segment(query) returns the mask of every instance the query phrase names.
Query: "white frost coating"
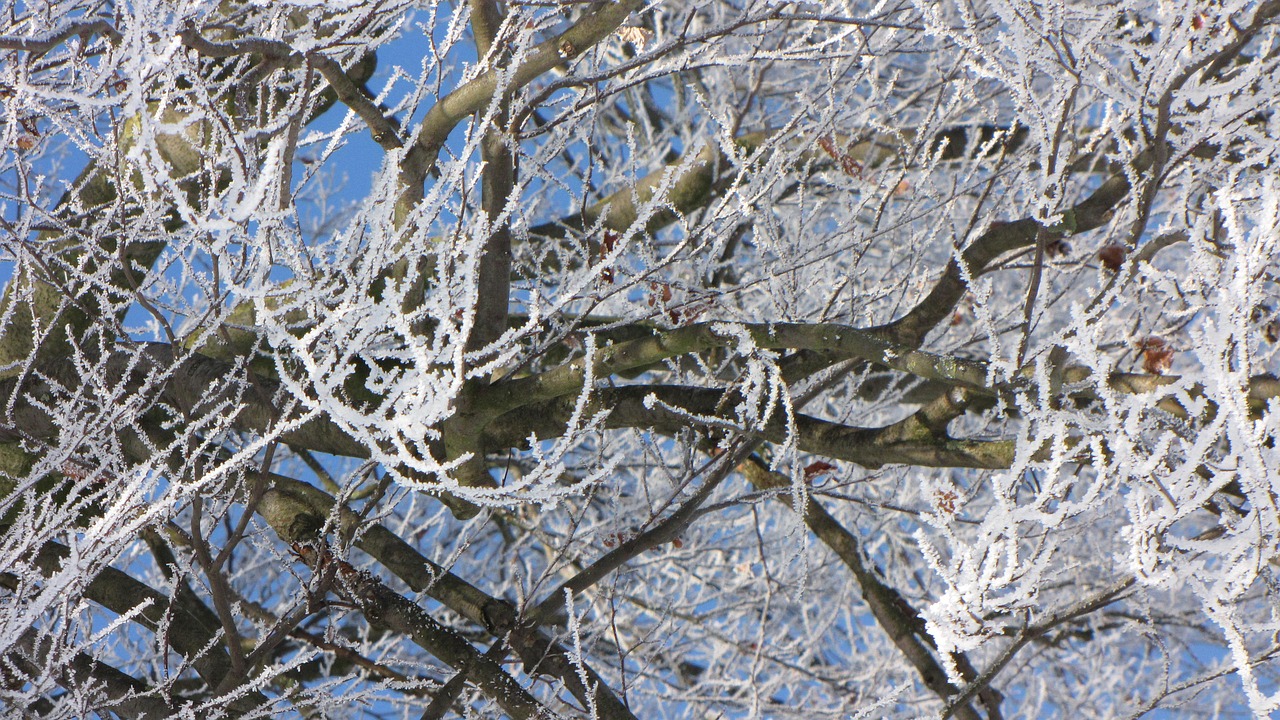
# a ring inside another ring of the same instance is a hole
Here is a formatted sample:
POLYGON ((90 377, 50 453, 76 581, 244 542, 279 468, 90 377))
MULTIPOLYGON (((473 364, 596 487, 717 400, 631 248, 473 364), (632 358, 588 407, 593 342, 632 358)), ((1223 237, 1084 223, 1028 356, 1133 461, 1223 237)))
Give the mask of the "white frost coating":
MULTIPOLYGON (((562 498, 578 494, 581 489, 558 484, 566 469, 565 462, 575 448, 574 436, 578 432, 593 431, 603 425, 610 411, 606 408, 588 416, 588 406, 595 383, 593 359, 596 353, 596 337, 589 333, 585 338, 584 377, 583 388, 576 398, 574 407, 566 426, 570 430, 556 440, 549 449, 544 450, 535 436, 530 436, 531 456, 536 465, 513 482, 508 481, 499 493, 493 493, 487 501, 494 504, 509 502, 511 497, 520 497, 553 508, 562 498)), ((607 460, 594 472, 582 478, 580 482, 587 487, 603 481, 614 471, 616 464, 607 460)))
POLYGON ((713 323, 711 329, 716 334, 734 339, 736 343, 729 351, 746 361, 746 366, 737 382, 740 401, 734 408, 742 427, 750 429, 762 429, 771 420, 785 390, 777 366, 777 354, 772 351, 758 348, 750 332, 744 325, 733 323, 713 323))
POLYGON ((282 165, 285 161, 284 155, 287 149, 287 136, 277 136, 271 140, 265 152, 265 161, 250 188, 244 189, 240 195, 225 212, 228 222, 238 225, 256 217, 264 211, 264 203, 279 198, 282 165))
POLYGON ((420 719, 447 679, 467 675, 449 709, 465 717, 765 717, 796 720, 937 717, 955 700, 937 677, 972 695, 954 717, 1263 717, 1280 711, 1280 404, 1280 13, 1277 3, 1237 0, 799 2, 679 0, 649 3, 242 0, 0 2, 0 264, 0 641, 0 710, 53 717, 420 719), (942 363, 984 363, 989 393, 888 367, 917 349, 942 363), (850 350, 892 346, 889 355, 844 355, 807 346, 812 338, 850 350), (499 13, 490 50, 479 22, 487 6, 499 13))

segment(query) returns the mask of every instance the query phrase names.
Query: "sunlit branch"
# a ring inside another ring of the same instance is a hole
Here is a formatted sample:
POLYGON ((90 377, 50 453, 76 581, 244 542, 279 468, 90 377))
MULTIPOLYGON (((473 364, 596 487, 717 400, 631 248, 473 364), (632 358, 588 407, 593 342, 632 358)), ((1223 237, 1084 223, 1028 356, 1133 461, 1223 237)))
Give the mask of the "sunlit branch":
MULTIPOLYGON (((808 324, 787 323, 757 324, 699 323, 656 333, 652 336, 618 343, 601 349, 591 358, 594 377, 601 377, 648 366, 676 356, 718 348, 731 348, 740 344, 744 333, 756 347, 772 349, 800 349, 830 352, 843 358, 860 358, 927 379, 941 380, 953 385, 989 392, 985 364, 916 350, 886 339, 879 334, 845 325, 820 323, 808 324)), ((586 375, 586 359, 581 358, 538 375, 504 381, 485 391, 482 407, 491 412, 504 412, 525 404, 578 392, 586 375)))
MULTIPOLYGON (((421 199, 426 178, 436 167, 439 152, 452 129, 465 118, 486 108, 499 88, 499 69, 490 67, 483 73, 439 100, 427 113, 414 136, 414 142, 402 161, 401 178, 406 191, 400 202, 403 213, 421 199)), ((509 92, 518 90, 566 60, 575 57, 615 31, 630 14, 645 4, 641 0, 622 0, 597 7, 566 31, 535 46, 521 64, 516 67, 504 89, 509 92)))
MULTIPOLYGON (((798 414, 794 417, 798 447, 805 452, 847 461, 870 468, 899 464, 933 467, 1006 468, 1011 463, 1015 446, 1013 440, 967 440, 932 434, 922 426, 909 433, 910 423, 880 428, 855 427, 798 414)), ((712 431, 737 429, 737 419, 722 416, 725 391, 705 388, 652 385, 639 385, 598 390, 593 394, 590 409, 610 410, 603 424, 608 428, 648 428, 671 434, 693 425, 712 431)), ((574 399, 559 399, 522 408, 500 417, 487 429, 494 447, 523 447, 531 434, 542 439, 561 436, 575 404, 574 399)), ((767 442, 786 442, 789 430, 777 412, 765 427, 751 429, 767 442)))
MULTIPOLYGON (((530 228, 533 237, 562 238, 569 232, 583 232, 597 224, 616 232, 631 230, 639 217, 639 211, 661 194, 662 205, 650 214, 642 230, 652 234, 722 196, 739 174, 760 169, 750 165, 739 168, 732 168, 723 149, 715 141, 710 141, 694 154, 687 154, 644 176, 632 186, 615 192, 566 217, 530 228)), ((833 136, 828 140, 841 157, 835 160, 824 150, 817 148, 799 151, 794 164, 797 168, 812 162, 815 168, 846 163, 864 169, 877 169, 902 158, 903 144, 915 141, 917 130, 905 129, 897 133, 871 133, 869 137, 833 136)), ((928 149, 939 161, 946 162, 991 152, 995 149, 1011 153, 1020 148, 1027 135, 1025 128, 1004 129, 993 126, 962 127, 938 131, 928 149)), ((768 147, 769 141, 779 137, 779 130, 773 129, 744 133, 733 140, 737 151, 750 156, 768 147)), ((798 138, 781 147, 797 143, 817 144, 816 138, 798 138)))

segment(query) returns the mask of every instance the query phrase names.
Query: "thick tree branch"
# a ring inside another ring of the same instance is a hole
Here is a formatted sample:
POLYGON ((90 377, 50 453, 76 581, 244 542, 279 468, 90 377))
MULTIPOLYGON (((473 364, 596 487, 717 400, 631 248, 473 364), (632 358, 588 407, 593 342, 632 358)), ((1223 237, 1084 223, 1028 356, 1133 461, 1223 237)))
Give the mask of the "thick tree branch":
MULTIPOLYGON (((918 614, 898 591, 883 581, 875 570, 866 566, 858 540, 812 496, 802 501, 804 519, 807 526, 851 571, 862 590, 863 597, 877 622, 920 676, 925 685, 940 699, 955 707, 956 716, 972 720, 978 720, 979 716, 969 704, 973 696, 957 699, 959 691, 947 678, 946 672, 930 651, 935 645, 918 614)), ((758 489, 773 492, 774 497, 790 507, 794 507, 790 480, 785 476, 771 471, 756 457, 739 467, 744 476, 758 489)), ((992 717, 997 717, 1001 697, 992 691, 984 700, 992 717)), ((961 654, 956 657, 957 662, 971 676, 976 675, 966 657, 961 654)))
POLYGON ((285 42, 259 38, 250 38, 221 43, 212 42, 203 37, 193 25, 189 25, 181 34, 184 44, 202 56, 213 58, 223 58, 249 54, 255 54, 292 64, 309 63, 319 71, 329 84, 339 100, 359 116, 370 129, 373 138, 385 151, 403 147, 394 121, 386 117, 367 95, 359 82, 355 80, 335 61, 320 52, 299 53, 285 42))
MULTIPOLYGON (((901 318, 872 330, 877 333, 912 347, 918 347, 933 328, 952 313, 968 288, 959 263, 963 262, 969 276, 981 275, 994 260, 1010 252, 1032 246, 1043 227, 1038 222, 1028 218, 1011 222, 995 222, 964 250, 958 259, 953 259, 925 298, 901 318)), ((1085 199, 1066 211, 1074 220, 1070 235, 1078 234, 1098 228, 1107 223, 1113 210, 1129 193, 1130 187, 1127 175, 1121 171, 1104 182, 1085 199)), ((1138 162, 1139 172, 1149 160, 1138 162)))
POLYGON ((557 717, 540 703, 506 672, 495 659, 479 652, 464 638, 451 629, 441 624, 419 606, 389 588, 370 573, 361 571, 334 557, 322 539, 294 540, 294 548, 302 548, 302 555, 316 573, 332 566, 336 575, 335 592, 355 604, 370 622, 406 636, 415 643, 455 669, 462 672, 510 716, 519 720, 557 717))
MULTIPOLYGON (((885 428, 854 427, 798 414, 794 416, 800 450, 873 468, 895 464, 931 467, 1007 468, 1012 461, 1015 444, 1012 440, 967 440, 927 434, 914 418, 885 428)), ((714 428, 734 428, 736 420, 722 416, 725 403, 723 390, 682 386, 636 385, 594 391, 587 411, 610 411, 603 424, 609 428, 649 428, 665 433, 675 433, 684 428, 701 425, 714 428)), ((496 420, 488 429, 493 447, 524 447, 531 433, 542 440, 562 435, 577 403, 575 398, 562 398, 516 410, 496 420)), ((788 429, 779 410, 765 426, 754 430, 766 442, 786 442, 788 429)))
MULTIPOLYGON (((9 665, 33 678, 50 673, 66 688, 81 687, 87 683, 97 686, 106 702, 94 709, 140 720, 153 720, 170 716, 175 710, 159 696, 159 691, 139 680, 82 652, 74 652, 69 658, 58 652, 56 659, 52 640, 42 636, 33 629, 26 629, 20 634, 18 641, 0 662, 0 666, 9 665)), ((0 667, 0 675, 7 675, 4 668, 0 667)))
POLYGON ((327 494, 305 483, 281 476, 273 476, 272 486, 258 511, 282 537, 292 540, 314 532, 324 524, 326 518, 334 517, 339 536, 356 536, 355 545, 380 563, 416 592, 423 592, 500 639, 504 637, 521 659, 527 673, 555 677, 586 707, 595 706, 605 720, 635 720, 633 715, 589 664, 573 662, 567 650, 549 637, 531 621, 519 617, 517 610, 505 601, 491 597, 419 553, 410 545, 380 524, 368 523, 327 494))
MULTIPOLYGON (((634 183, 558 220, 537 225, 530 229, 530 235, 537 238, 560 239, 571 233, 584 232, 598 223, 608 230, 621 233, 632 229, 639 217, 639 210, 661 194, 662 205, 648 215, 643 232, 654 233, 697 210, 706 207, 733 185, 740 172, 750 171, 750 167, 731 169, 724 151, 716 142, 708 142, 696 154, 683 156, 651 172, 634 183)), ((907 128, 899 133, 873 133, 871 137, 849 138, 830 138, 830 146, 840 155, 836 159, 820 149, 802 151, 795 161, 796 168, 812 163, 817 167, 840 164, 874 170, 902 157, 904 143, 911 143, 918 133, 907 128)), ((930 150, 943 162, 990 153, 995 149, 1012 152, 1020 147, 1028 134, 1026 128, 1018 127, 1011 130, 992 126, 965 127, 961 126, 938 132, 930 150)), ((765 148, 768 141, 778 136, 778 130, 762 130, 739 135, 734 141, 738 151, 750 156, 765 148)), ((587 238, 591 252, 598 252, 599 244, 594 238, 587 238)), ((812 143, 814 138, 800 138, 798 142, 812 143)))
MULTIPOLYGON (((500 72, 498 68, 490 68, 483 73, 439 100, 425 116, 401 165, 401 180, 405 189, 400 202, 400 213, 406 212, 422 198, 426 178, 436 167, 439 152, 453 128, 465 118, 488 107, 499 87, 500 72)), ((536 46, 510 75, 502 91, 514 92, 566 60, 576 56, 614 32, 631 13, 644 5, 643 0, 620 0, 593 5, 593 10, 566 31, 536 46)))
MULTIPOLYGON (((509 127, 510 93, 503 92, 483 137, 481 157, 483 164, 481 208, 488 234, 484 240, 477 272, 477 294, 472 327, 465 346, 468 351, 481 350, 500 338, 507 328, 510 299, 512 256, 510 220, 518 200, 515 194, 515 161, 509 127)), ((484 449, 480 446, 481 434, 452 427, 470 415, 476 391, 486 382, 482 377, 467 382, 455 404, 455 417, 445 423, 444 441, 446 458, 450 460, 468 455, 472 458, 452 473, 459 483, 468 487, 490 487, 495 484, 483 465, 484 449)), ((495 69, 505 67, 508 54, 492 47, 500 16, 492 0, 472 0, 472 21, 478 52, 495 69)), ((477 508, 459 504, 454 512, 474 516, 477 508)))
MULTIPOLYGON (((962 252, 959 259, 953 259, 928 295, 904 316, 877 329, 900 342, 913 346, 922 344, 928 332, 951 313, 967 289, 958 262, 963 262, 970 276, 978 276, 998 257, 1014 250, 1032 246, 1043 227, 1030 218, 1012 222, 999 222, 994 224, 962 252)), ((1188 67, 1170 82, 1157 104, 1156 132, 1147 150, 1136 158, 1131 169, 1134 177, 1145 177, 1129 242, 1135 244, 1146 227, 1151 206, 1161 182, 1168 154, 1167 136, 1170 129, 1170 106, 1178 89, 1205 66, 1213 65, 1217 59, 1233 57, 1280 13, 1280 0, 1269 0, 1259 6, 1248 26, 1235 29, 1236 35, 1227 46, 1188 67)), ((1082 201, 1064 212, 1062 216, 1071 218, 1070 235, 1079 234, 1105 225, 1118 204, 1128 196, 1131 189, 1128 172, 1117 172, 1082 201)))
POLYGON ((484 62, 492 62, 493 58, 489 57, 503 19, 502 14, 495 0, 469 0, 471 15, 470 20, 474 38, 477 48, 477 56, 484 62))
MULTIPOLYGON (((708 141, 695 155, 682 157, 651 172, 630 186, 615 192, 559 220, 538 225, 530 229, 531 236, 552 239, 564 237, 568 231, 582 232, 598 223, 615 232, 626 232, 638 221, 640 209, 660 195, 664 203, 648 217, 643 230, 651 233, 708 204, 716 195, 715 190, 721 185, 717 181, 726 178, 727 160, 721 147, 715 141, 708 141)), ((742 135, 734 141, 740 150, 749 154, 759 150, 769 138, 777 134, 773 131, 759 131, 742 135)))
MULTIPOLYGON (((698 323, 601 348, 592 358, 593 376, 598 378, 652 365, 673 357, 718 348, 735 348, 746 336, 758 348, 825 351, 842 358, 860 358, 927 379, 940 380, 949 384, 989 392, 986 364, 921 351, 887 340, 879 334, 845 325, 822 323, 807 324, 789 323, 750 324, 722 323, 698 323)), ((484 391, 478 405, 484 411, 495 414, 509 411, 521 405, 580 392, 586 374, 586 358, 581 358, 534 376, 514 379, 497 384, 484 391)))
POLYGON ((91 35, 103 35, 113 40, 118 40, 120 35, 113 25, 104 19, 76 21, 62 28, 39 37, 29 37, 5 35, 0 36, 0 49, 27 51, 40 56, 74 36, 87 37, 91 35))
MULTIPOLYGON (((272 434, 271 428, 289 422, 269 400, 280 392, 277 381, 255 378, 253 389, 237 366, 194 353, 177 358, 170 345, 152 344, 144 347, 147 362, 139 364, 133 352, 121 352, 107 365, 106 381, 136 388, 157 387, 157 398, 190 416, 220 405, 237 408, 230 422, 235 428, 260 435, 271 434, 287 445, 349 457, 368 457, 370 451, 322 416, 289 430, 272 434)), ((486 421, 467 425, 468 431, 486 433, 488 447, 522 447, 531 431, 545 438, 558 435, 582 388, 582 360, 539 375, 498 384, 476 404, 486 421)), ((871 465, 920 462, 930 466, 1005 467, 1011 447, 1006 441, 897 442, 890 445, 872 429, 850 427, 800 416, 801 439, 812 452, 871 465)), ((895 352, 893 345, 844 325, 745 326, 763 347, 825 347, 849 357, 875 358, 897 369, 985 395, 999 390, 983 386, 985 371, 979 362, 956 360, 919 351, 895 352)), ((593 407, 614 409, 606 424, 613 427, 668 427, 688 420, 643 406, 648 392, 691 410, 715 408, 722 390, 639 385, 594 391, 593 407)), ((597 355, 597 378, 697 350, 729 344, 706 325, 697 325, 613 346, 597 355)), ((18 399, 6 423, 10 442, 24 436, 44 440, 55 438, 59 428, 40 407, 19 400, 27 395, 52 398, 64 391, 44 380, 0 379, 0 397, 18 399)), ((1107 378, 1111 389, 1128 393, 1146 393, 1178 381, 1178 377, 1120 373, 1107 378)), ((1271 398, 1280 397, 1280 380, 1267 374, 1252 378, 1248 392, 1250 407, 1260 412, 1271 398)), ((1068 368, 1063 381, 1076 386, 1090 377, 1084 368, 1068 368)), ((1078 387, 1070 392, 1077 402, 1090 402, 1097 394, 1078 387)), ((1186 412, 1173 398, 1162 400, 1162 407, 1184 416, 1186 412)), ((14 457, 15 468, 26 462, 14 457)), ((62 374, 50 367, 52 378, 62 374)))
MULTIPOLYGON (((164 639, 187 660, 211 689, 216 688, 231 670, 231 659, 225 649, 219 649, 217 641, 220 625, 216 615, 195 598, 188 596, 173 604, 162 594, 115 568, 106 567, 85 587, 84 596, 119 615, 127 614, 139 608, 134 620, 152 632, 158 632, 164 627, 164 639)), ((63 563, 70 555, 70 548, 53 542, 44 545, 32 562, 46 577, 61 572, 63 563)), ((260 693, 252 692, 231 701, 230 707, 237 712, 247 712, 265 705, 267 701, 260 693)))

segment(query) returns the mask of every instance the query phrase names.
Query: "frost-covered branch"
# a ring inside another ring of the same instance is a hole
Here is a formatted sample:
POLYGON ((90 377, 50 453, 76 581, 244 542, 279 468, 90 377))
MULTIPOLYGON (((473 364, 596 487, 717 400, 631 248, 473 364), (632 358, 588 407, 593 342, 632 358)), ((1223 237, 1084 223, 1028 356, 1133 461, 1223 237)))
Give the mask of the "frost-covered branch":
POLYGON ((1267 618, 1277 602, 1280 357, 1279 1, 845 1, 838 10, 775 0, 612 2, 345 2, 206 0, 167 5, 0 1, 8 26, 0 42, 0 536, 0 700, 56 717, 516 717, 910 717, 1274 715, 1280 668, 1267 618))
POLYGON ((123 717, 137 719, 167 717, 172 709, 155 690, 139 680, 97 660, 87 653, 71 651, 56 646, 55 641, 31 628, 22 632, 19 640, 10 652, 0 660, 6 667, 3 673, 8 684, 28 678, 35 679, 51 674, 60 679, 70 692, 56 704, 40 697, 23 697, 23 692, 2 691, 11 705, 25 704, 27 709, 48 716, 60 712, 110 711, 123 717), (92 694, 79 692, 86 681, 99 692, 92 694), (14 672, 24 674, 25 678, 11 676, 14 672))
POLYGON ((181 33, 182 42, 202 56, 213 58, 227 58, 246 55, 260 55, 278 63, 298 64, 305 62, 315 67, 325 79, 337 99, 357 114, 368 126, 374 140, 386 151, 402 147, 398 129, 392 120, 388 119, 367 95, 360 82, 353 78, 334 60, 319 52, 298 53, 285 42, 257 38, 236 40, 225 43, 215 43, 205 38, 197 28, 189 25, 181 33))
POLYGON ((527 57, 516 60, 508 78, 503 80, 500 88, 500 71, 496 68, 490 68, 442 98, 432 106, 414 134, 414 142, 402 161, 401 175, 407 194, 400 202, 411 203, 421 198, 426 177, 436 168, 439 152, 452 129, 465 118, 484 109, 499 91, 509 92, 517 90, 555 67, 585 51, 617 29, 631 13, 644 5, 640 0, 621 0, 600 5, 592 5, 588 13, 570 28, 532 48, 527 57))

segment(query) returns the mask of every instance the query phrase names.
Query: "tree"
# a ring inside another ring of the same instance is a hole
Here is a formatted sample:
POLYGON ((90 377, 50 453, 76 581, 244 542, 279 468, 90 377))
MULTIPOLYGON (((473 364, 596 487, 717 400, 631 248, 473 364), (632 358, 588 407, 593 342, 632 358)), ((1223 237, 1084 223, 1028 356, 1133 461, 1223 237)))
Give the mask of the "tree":
POLYGON ((1280 200, 1277 184, 1280 0, 779 2, 775 0, 111 2, 5 2, 9 28, 1 38, 4 254, 10 270, 0 310, 0 692, 13 717, 833 717, 1264 716, 1280 707, 1277 471, 1280 200), (363 197, 333 184, 352 152, 377 153, 380 165, 363 197))

